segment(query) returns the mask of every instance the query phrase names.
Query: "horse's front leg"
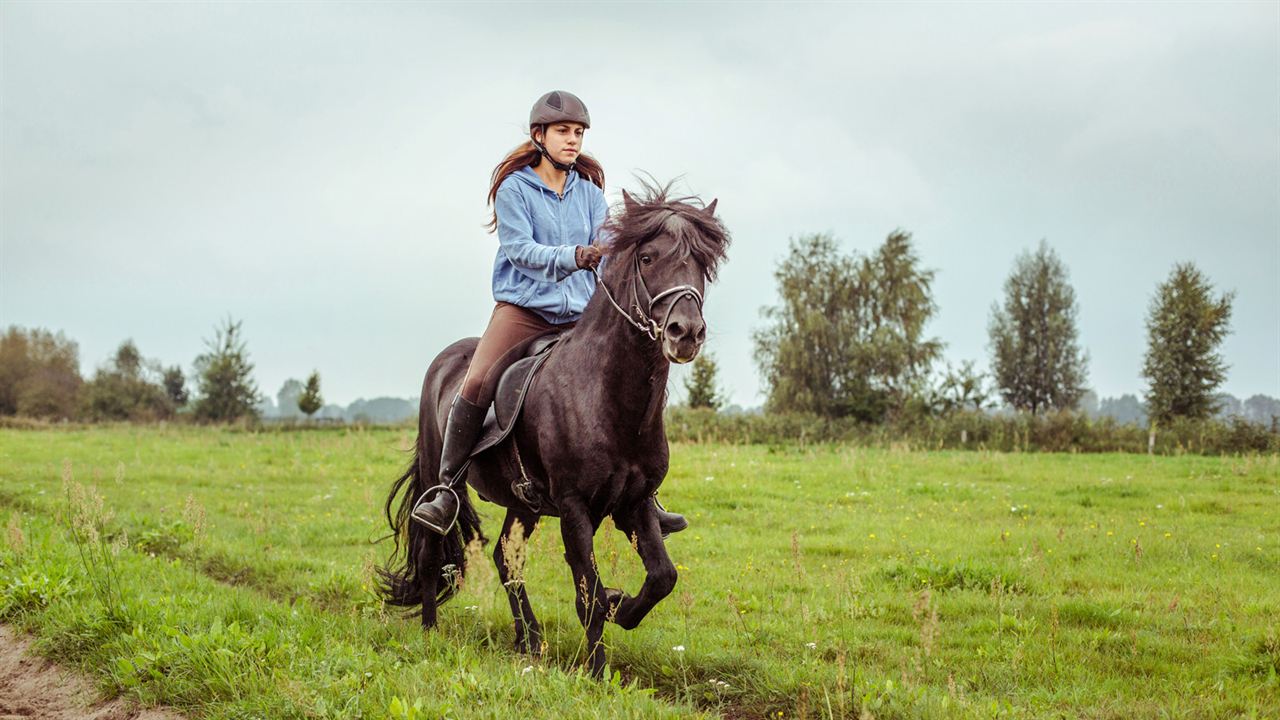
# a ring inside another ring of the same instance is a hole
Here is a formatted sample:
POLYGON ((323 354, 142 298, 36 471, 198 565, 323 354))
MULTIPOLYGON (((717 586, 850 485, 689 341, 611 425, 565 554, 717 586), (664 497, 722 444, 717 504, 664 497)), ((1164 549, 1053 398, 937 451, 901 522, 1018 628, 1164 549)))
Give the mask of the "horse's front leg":
POLYGON ((627 513, 615 513, 614 518, 615 524, 624 534, 633 539, 646 571, 646 576, 638 595, 631 597, 613 588, 608 591, 610 605, 617 608, 610 619, 625 629, 634 629, 653 608, 660 601, 671 593, 677 583, 677 572, 668 554, 660 532, 656 508, 647 498, 627 513))
POLYGON ((500 579, 507 594, 514 620, 516 651, 540 656, 542 648, 542 637, 541 628, 532 610, 525 587, 523 572, 526 555, 527 541, 534 531, 539 519, 537 515, 509 508, 502 531, 493 555, 500 579))
POLYGON ((418 544, 417 566, 416 570, 421 596, 421 624, 424 630, 434 628, 437 623, 437 599, 442 563, 442 542, 438 537, 426 532, 420 528, 412 528, 411 535, 416 531, 421 538, 418 544))
POLYGON ((561 527, 566 559, 571 568, 574 580, 577 612, 585 630, 589 672, 595 677, 602 676, 605 663, 605 653, 602 641, 603 628, 608 610, 604 589, 600 582, 593 550, 593 538, 595 529, 585 505, 580 499, 566 499, 560 503, 561 527))

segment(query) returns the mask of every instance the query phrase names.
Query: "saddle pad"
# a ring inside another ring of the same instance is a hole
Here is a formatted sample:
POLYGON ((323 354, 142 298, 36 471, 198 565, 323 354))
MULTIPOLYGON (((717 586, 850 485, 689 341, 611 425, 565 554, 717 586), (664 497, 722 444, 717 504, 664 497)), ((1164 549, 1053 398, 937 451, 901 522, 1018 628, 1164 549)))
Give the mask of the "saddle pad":
POLYGON ((542 336, 531 344, 529 356, 517 361, 504 371, 499 381, 493 404, 489 409, 483 424, 480 438, 471 453, 473 457, 499 444, 509 436, 521 411, 527 392, 535 375, 550 354, 550 350, 561 338, 560 334, 542 336))

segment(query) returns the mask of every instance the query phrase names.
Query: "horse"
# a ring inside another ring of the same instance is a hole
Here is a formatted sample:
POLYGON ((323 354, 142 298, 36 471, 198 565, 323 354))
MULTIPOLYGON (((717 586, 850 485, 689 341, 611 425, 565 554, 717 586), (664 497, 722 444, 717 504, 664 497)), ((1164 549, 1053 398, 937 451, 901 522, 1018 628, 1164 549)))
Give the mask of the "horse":
MULTIPOLYGON (((479 496, 508 510, 492 556, 509 601, 515 626, 515 652, 540 655, 543 633, 531 606, 507 539, 527 542, 542 516, 559 516, 565 556, 575 582, 576 612, 586 634, 587 670, 597 679, 604 671, 603 627, 606 620, 631 630, 674 588, 678 576, 660 533, 653 495, 668 472, 669 452, 662 415, 670 364, 694 361, 706 338, 703 296, 727 250, 731 235, 715 214, 716 199, 704 206, 697 196, 672 197, 671 186, 644 183, 638 199, 624 190, 622 208, 602 228, 604 259, 596 275, 597 289, 575 327, 563 334, 532 381, 516 424, 503 443, 474 455, 464 477, 479 496), (635 597, 603 584, 593 553, 593 537, 606 516, 629 537, 644 566, 645 578, 635 597), (632 301, 627 311, 616 301, 619 297, 632 301)), ((442 448, 442 429, 479 340, 473 337, 450 344, 428 367, 422 389, 414 456, 407 470, 393 484, 384 509, 396 544, 380 573, 380 588, 386 604, 412 609, 420 605, 423 630, 436 626, 438 606, 452 597, 467 570, 467 544, 487 541, 465 485, 458 494, 461 504, 455 528, 442 537, 408 518, 422 494, 436 484, 442 448)))

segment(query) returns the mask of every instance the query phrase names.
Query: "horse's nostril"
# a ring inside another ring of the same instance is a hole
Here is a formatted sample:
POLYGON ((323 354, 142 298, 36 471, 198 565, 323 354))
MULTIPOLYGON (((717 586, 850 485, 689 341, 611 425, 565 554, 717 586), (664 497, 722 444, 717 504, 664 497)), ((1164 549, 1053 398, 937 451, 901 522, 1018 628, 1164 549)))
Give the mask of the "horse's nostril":
POLYGON ((678 322, 672 322, 668 325, 667 332, 668 336, 678 340, 684 336, 684 327, 678 322))
POLYGON ((698 329, 695 335, 695 340, 699 343, 704 342, 706 335, 706 329, 705 325, 698 329))

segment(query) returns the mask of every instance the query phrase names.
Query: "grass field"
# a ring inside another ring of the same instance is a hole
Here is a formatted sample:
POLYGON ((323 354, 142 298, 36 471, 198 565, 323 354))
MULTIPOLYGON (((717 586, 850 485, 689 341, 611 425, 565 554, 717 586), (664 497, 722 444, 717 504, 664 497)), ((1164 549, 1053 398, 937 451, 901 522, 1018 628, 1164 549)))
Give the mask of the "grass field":
MULTIPOLYGON (((920 452, 830 447, 675 445, 662 500, 693 523, 667 543, 681 577, 675 592, 634 632, 607 627, 611 678, 596 683, 577 671, 583 643, 555 521, 546 519, 528 546, 527 585, 547 633, 548 653, 539 660, 514 654, 508 606, 487 554, 432 634, 380 604, 372 591, 373 569, 387 554, 381 505, 391 481, 402 470, 411 438, 408 430, 247 433, 213 429, 120 427, 88 430, 0 431, 0 619, 36 634, 41 652, 92 672, 107 690, 177 707, 197 718, 272 718, 739 717, 1280 718, 1280 459, 920 452)), ((643 574, 626 539, 606 524, 595 543, 605 582, 635 592, 643 574)), ((495 507, 479 502, 491 539, 502 518, 495 507)))

